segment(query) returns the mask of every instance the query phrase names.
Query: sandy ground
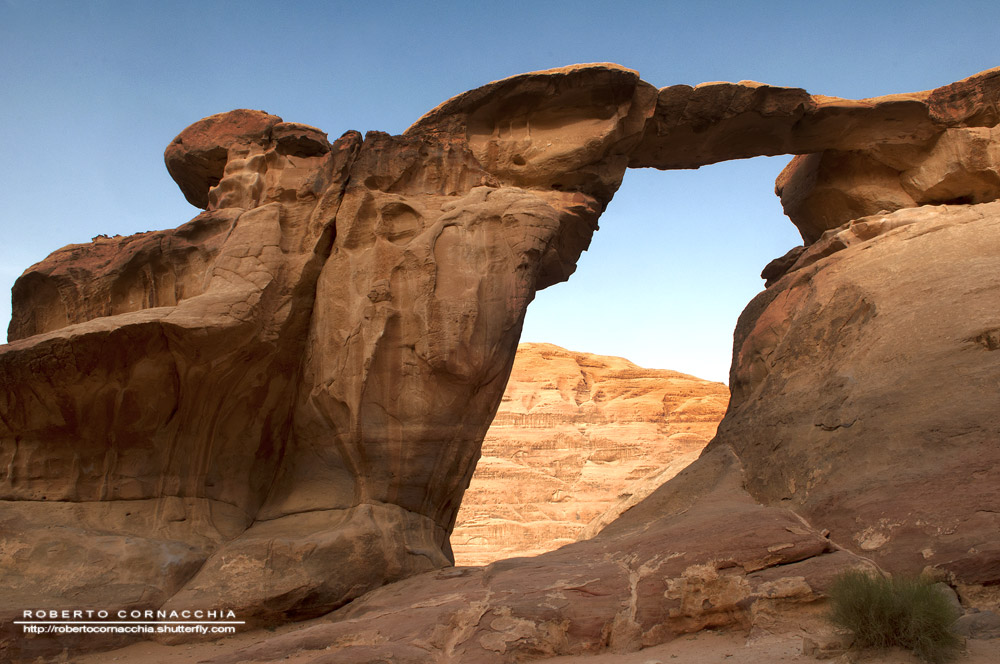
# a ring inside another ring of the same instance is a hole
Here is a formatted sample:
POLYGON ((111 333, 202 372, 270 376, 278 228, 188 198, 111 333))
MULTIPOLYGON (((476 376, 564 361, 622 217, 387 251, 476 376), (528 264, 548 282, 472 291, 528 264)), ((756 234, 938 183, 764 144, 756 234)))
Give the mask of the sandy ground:
MULTIPOLYGON (((606 653, 589 656, 569 656, 537 660, 549 664, 766 664, 788 662, 819 662, 812 656, 802 654, 802 637, 798 635, 771 635, 749 640, 741 633, 704 631, 676 639, 671 642, 636 652, 620 654, 606 653)), ((53 661, 77 664, 104 664, 112 661, 121 664, 196 664, 224 651, 231 651, 275 634, 254 632, 219 641, 175 646, 166 646, 150 642, 138 643, 120 650, 81 656, 64 656, 53 661)), ((878 653, 851 653, 828 660, 837 664, 920 664, 920 660, 904 650, 878 653)), ((956 664, 1000 664, 1000 639, 988 640, 968 640, 966 653, 955 660, 956 664)), ((324 651, 308 651, 294 654, 283 660, 289 664, 304 664, 322 655, 324 651)))
MULTIPOLYGON (((740 664, 766 664, 786 662, 820 662, 815 657, 802 654, 802 636, 770 636, 749 641, 743 635, 706 631, 677 639, 668 643, 627 654, 603 654, 586 657, 560 657, 544 660, 545 664, 713 664, 717 663, 740 664)), ((827 661, 864 664, 920 664, 920 660, 904 650, 878 653, 852 653, 827 661)), ((973 640, 967 641, 968 653, 956 660, 954 664, 1000 664, 1000 639, 988 641, 973 640)))

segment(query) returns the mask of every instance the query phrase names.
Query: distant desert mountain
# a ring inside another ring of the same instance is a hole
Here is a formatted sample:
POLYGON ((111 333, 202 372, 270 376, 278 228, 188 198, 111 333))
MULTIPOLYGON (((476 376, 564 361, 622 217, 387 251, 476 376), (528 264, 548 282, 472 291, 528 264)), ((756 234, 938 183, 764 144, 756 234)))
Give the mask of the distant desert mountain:
POLYGON ((694 460, 712 437, 725 412, 730 394, 726 385, 667 370, 642 368, 623 358, 568 351, 552 344, 520 343, 502 403, 484 441, 481 458, 463 502, 451 540, 457 565, 482 565, 502 558, 537 555, 594 533, 694 460))

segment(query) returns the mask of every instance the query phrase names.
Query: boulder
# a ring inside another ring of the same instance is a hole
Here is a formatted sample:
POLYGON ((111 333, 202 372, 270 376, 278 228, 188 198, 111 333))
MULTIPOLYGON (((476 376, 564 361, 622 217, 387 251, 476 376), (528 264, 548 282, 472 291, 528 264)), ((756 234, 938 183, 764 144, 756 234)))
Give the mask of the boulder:
POLYGON ((238 109, 207 117, 191 125, 173 139, 165 152, 165 161, 168 172, 178 185, 187 200, 196 207, 205 209, 209 207, 208 194, 224 177, 231 147, 269 141, 271 129, 282 119, 258 110, 238 109))

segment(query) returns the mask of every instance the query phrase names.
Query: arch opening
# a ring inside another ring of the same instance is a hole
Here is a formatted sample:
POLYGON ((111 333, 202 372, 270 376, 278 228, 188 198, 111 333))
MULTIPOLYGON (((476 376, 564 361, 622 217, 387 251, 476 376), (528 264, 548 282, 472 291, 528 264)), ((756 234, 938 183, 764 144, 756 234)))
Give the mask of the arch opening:
POLYGON ((506 558, 539 554, 588 536, 692 462, 714 433, 729 398, 726 390, 735 322, 746 303, 764 287, 759 274, 764 265, 802 240, 783 212, 772 185, 790 157, 779 156, 722 162, 697 169, 666 172, 631 168, 600 221, 600 228, 569 281, 541 290, 528 308, 515 367, 501 406, 484 441, 482 455, 460 508, 451 542, 457 565, 479 565, 506 558), (612 358, 623 358, 643 369, 639 372, 612 358), (673 372, 698 377, 688 382, 673 372))

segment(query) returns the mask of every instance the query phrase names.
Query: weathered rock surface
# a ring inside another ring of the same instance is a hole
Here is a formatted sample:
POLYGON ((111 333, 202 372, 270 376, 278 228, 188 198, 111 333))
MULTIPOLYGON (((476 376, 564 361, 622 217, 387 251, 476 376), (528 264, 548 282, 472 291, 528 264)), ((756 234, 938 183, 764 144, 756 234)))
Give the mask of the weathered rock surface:
POLYGON ((778 180, 777 189, 785 210, 808 244, 826 231, 861 216, 918 205, 952 202, 977 203, 1000 198, 996 137, 989 130, 1000 122, 1000 67, 931 91, 854 100, 810 94, 801 89, 776 87, 750 81, 670 86, 659 91, 655 112, 641 143, 631 154, 630 167, 693 168, 729 159, 778 154, 809 155, 794 160, 778 180))
POLYGON ((1000 131, 995 127, 962 127, 948 129, 924 144, 877 146, 868 150, 847 152, 831 150, 794 158, 776 181, 776 189, 786 213, 805 233, 806 240, 814 240, 824 231, 862 217, 922 205, 975 203, 988 202, 1000 198, 1000 131))
POLYGON ((790 272, 750 303, 737 326, 731 384, 733 401, 712 446, 731 445, 743 463, 749 492, 763 504, 788 506, 817 526, 831 530, 831 539, 894 570, 919 573, 925 566, 944 570, 968 603, 995 601, 1000 572, 1000 419, 996 418, 1000 380, 1000 276, 996 270, 1000 247, 1000 202, 975 205, 924 206, 858 220, 838 232, 831 232, 804 252, 790 272))
POLYGON ((213 663, 301 661, 512 662, 569 654, 635 650, 707 627, 734 627, 760 635, 788 629, 822 610, 820 601, 833 575, 854 566, 914 573, 928 567, 955 588, 968 613, 961 626, 983 639, 992 634, 975 621, 997 607, 997 440, 994 395, 999 373, 996 307, 999 286, 992 271, 1000 238, 999 202, 974 206, 940 206, 896 211, 882 219, 859 220, 855 226, 882 230, 800 265, 750 304, 737 329, 732 405, 716 439, 696 461, 594 537, 533 558, 514 558, 486 566, 429 572, 373 591, 318 623, 207 659, 213 663), (928 280, 943 287, 944 298, 905 299, 928 280), (767 390, 783 390, 781 400, 767 396, 767 390))
POLYGON ((519 344, 510 379, 497 413, 484 440, 481 457, 463 500, 451 541, 457 565, 483 565, 503 558, 541 554, 597 531, 693 461, 711 439, 725 411, 729 393, 727 386, 671 371, 641 368, 625 359, 568 351, 552 344, 519 344))
POLYGON ((481 97, 404 136, 348 133, 331 145, 320 131, 256 111, 237 111, 205 119, 183 131, 167 149, 166 163, 187 197, 208 211, 179 231, 69 248, 27 271, 17 295, 9 345, 0 349, 0 498, 26 514, 22 546, 3 549, 3 565, 23 573, 25 586, 52 566, 74 562, 76 575, 47 579, 36 594, 36 606, 77 600, 92 590, 106 606, 216 609, 221 601, 254 623, 326 612, 383 583, 450 564, 449 535, 483 437, 502 394, 527 306, 536 290, 569 276, 627 166, 625 152, 641 134, 651 88, 621 66, 572 67, 494 85, 481 97), (127 584, 105 584, 107 538, 139 543, 150 551, 127 584), (531 150, 531 138, 506 132, 512 123, 531 121, 566 131, 560 148, 531 150), (53 501, 72 501, 81 528, 50 527, 53 501), (184 241, 204 227, 210 238, 201 252, 189 251, 184 241), (23 563, 44 541, 48 563, 37 569, 23 563), (538 184, 561 173, 568 177, 564 190, 538 184), (107 510, 108 501, 134 501, 136 511, 107 510), (56 305, 42 316, 25 313, 48 302, 56 305), (109 260, 108 242, 123 249, 109 260))
MULTIPOLYGON (((812 601, 831 572, 869 555, 887 570, 934 569, 956 587, 965 605, 995 607, 1000 583, 998 442, 1000 203, 994 202, 1000 69, 931 91, 852 102, 750 83, 656 89, 616 65, 584 65, 508 78, 444 102, 401 136, 349 132, 331 144, 320 131, 256 111, 233 111, 192 124, 166 151, 168 167, 187 197, 207 211, 181 229, 66 248, 26 272, 16 289, 9 344, 0 348, 0 517, 6 533, 0 552, 5 598, 31 598, 35 608, 233 608, 253 625, 318 615, 354 600, 318 638, 345 647, 323 661, 358 661, 358 650, 389 638, 401 657, 504 661, 611 647, 630 649, 712 624, 756 624, 769 606, 812 601), (777 264, 770 288, 750 304, 737 329, 729 411, 713 444, 690 468, 589 540, 552 553, 435 579, 452 558, 448 539, 486 429, 501 400, 527 305, 537 290, 568 278, 627 167, 685 168, 755 154, 828 152, 786 172, 788 195, 804 207, 793 219, 809 246, 777 264), (810 197, 836 191, 847 216, 869 211, 872 199, 900 209, 843 226, 843 213, 822 218, 810 197), (841 177, 836 153, 849 153, 843 169, 864 168, 864 178, 841 177), (413 581, 357 599, 374 588, 416 574, 413 581), (355 618, 375 626, 362 645, 355 618)), ((6 658, 25 659, 62 649, 68 641, 5 634, 6 658)), ((24 607, 5 602, 0 621, 24 607)))
POLYGON ((684 471, 597 536, 536 557, 499 561, 483 568, 458 568, 425 574, 376 590, 333 615, 334 623, 322 623, 208 660, 214 664, 242 662, 276 662, 290 656, 318 662, 400 661, 511 662, 564 654, 587 654, 605 650, 630 651, 708 627, 772 628, 788 609, 801 609, 818 600, 837 570, 870 563, 837 548, 786 508, 758 506, 742 489, 739 463, 731 451, 720 449, 684 471))

